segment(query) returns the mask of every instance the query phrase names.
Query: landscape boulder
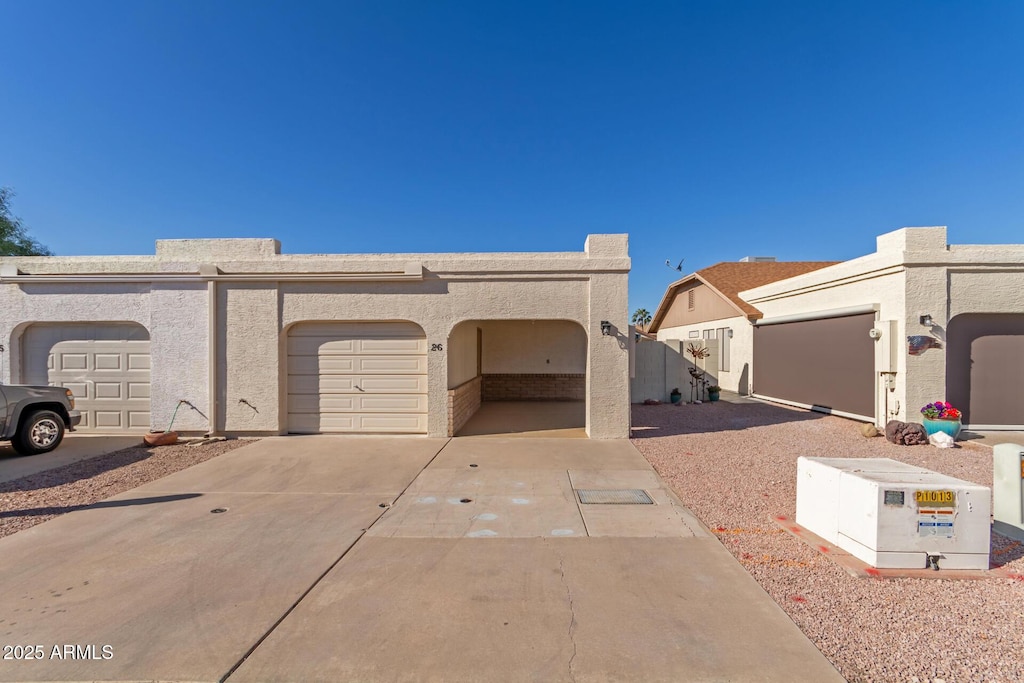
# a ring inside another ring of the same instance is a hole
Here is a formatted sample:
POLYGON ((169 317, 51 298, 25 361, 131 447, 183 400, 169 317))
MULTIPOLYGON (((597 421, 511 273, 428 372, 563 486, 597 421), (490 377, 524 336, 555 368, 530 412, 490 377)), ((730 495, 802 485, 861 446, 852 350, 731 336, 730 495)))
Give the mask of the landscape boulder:
POLYGON ((908 423, 896 420, 892 420, 887 423, 885 430, 886 439, 892 443, 903 445, 921 445, 929 443, 927 434, 923 426, 918 423, 908 423))

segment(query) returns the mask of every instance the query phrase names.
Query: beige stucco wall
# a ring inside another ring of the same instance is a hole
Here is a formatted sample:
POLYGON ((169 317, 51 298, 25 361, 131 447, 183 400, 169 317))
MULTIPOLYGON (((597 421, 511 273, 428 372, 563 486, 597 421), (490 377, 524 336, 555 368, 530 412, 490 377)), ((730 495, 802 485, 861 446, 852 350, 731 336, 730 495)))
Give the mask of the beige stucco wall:
POLYGON ((486 321, 479 324, 483 334, 482 372, 486 374, 517 373, 560 374, 581 374, 586 372, 587 336, 585 329, 577 322, 553 320, 521 321, 486 321))
POLYGON ((886 391, 882 378, 878 376, 876 422, 882 425, 888 419, 919 420, 922 405, 945 398, 946 349, 930 349, 918 356, 908 355, 906 336, 931 335, 944 344, 946 328, 951 317, 961 313, 1024 312, 1024 245, 948 245, 945 227, 903 228, 877 237, 875 253, 803 275, 740 293, 741 297, 764 312, 765 318, 832 310, 864 305, 876 305, 878 320, 896 320, 897 370, 893 391, 886 391), (920 324, 920 316, 930 314, 937 324, 932 328, 920 324))
POLYGON ((449 335, 447 355, 449 359, 448 368, 448 389, 454 389, 477 376, 478 365, 477 332, 479 328, 477 323, 471 321, 457 324, 449 335))
MULTIPOLYGON (((894 390, 888 388, 883 378, 876 371, 875 382, 875 423, 880 426, 892 418, 907 419, 906 346, 906 275, 903 263, 903 242, 890 233, 879 237, 877 243, 879 252, 740 293, 740 296, 763 312, 765 320, 790 315, 806 315, 858 307, 875 307, 877 320, 897 320, 897 335, 887 343, 895 342, 903 352, 897 354, 898 362, 894 390)), ((752 362, 751 383, 756 383, 757 364, 752 362)))
MULTIPOLYGON (((25 380, 21 365, 21 338, 28 326, 34 323, 138 323, 149 331, 151 344, 151 418, 154 427, 166 428, 180 399, 188 400, 206 415, 210 414, 206 379, 208 367, 205 325, 207 306, 205 284, 189 283, 168 288, 160 284, 142 283, 42 283, 18 285, 0 285, 0 310, 5 311, 0 326, 0 338, 6 349, 0 356, 0 377, 4 383, 17 383, 25 380)), ((175 419, 174 428, 186 431, 207 431, 208 425, 204 417, 191 409, 182 408, 175 419)), ((14 261, 4 258, 0 262, 14 261)))
POLYGON ((187 432, 207 432, 211 427, 206 417, 214 414, 209 399, 209 350, 207 342, 208 303, 207 286, 202 283, 183 283, 170 286, 159 282, 151 286, 149 300, 151 315, 149 328, 151 343, 151 417, 154 428, 167 429, 179 399, 187 399, 199 413, 183 405, 174 418, 174 429, 187 432))
MULTIPOLYGON (((629 257, 627 235, 590 235, 582 252, 459 254, 281 255, 274 240, 199 240, 159 241, 156 256, 0 258, 0 303, 9 314, 0 325, 0 339, 10 344, 16 327, 34 321, 136 321, 149 329, 153 343, 153 421, 159 427, 181 397, 191 400, 215 420, 216 429, 234 433, 281 433, 286 427, 286 342, 289 326, 305 321, 409 321, 421 326, 432 351, 428 351, 428 430, 431 437, 447 435, 447 392, 449 384, 449 336, 460 322, 475 320, 561 320, 565 334, 582 341, 586 354, 533 344, 526 358, 549 360, 560 367, 587 368, 587 430, 592 438, 627 438, 629 429, 627 319, 629 257), (209 378, 210 350, 209 287, 216 288, 214 321, 216 376, 209 378), (619 336, 601 336, 600 320, 610 320, 619 336), (215 401, 209 401, 210 386, 215 385, 215 401)), ((206 429, 201 419, 189 410, 187 428, 206 429)), ((460 353, 454 377, 466 375, 468 364, 460 353)), ((11 378, 10 353, 2 355, 4 378, 11 378)))
POLYGON ((586 377, 586 421, 588 434, 593 438, 617 438, 621 436, 620 425, 624 425, 627 437, 630 423, 629 382, 629 351, 628 290, 614 273, 597 273, 589 279, 589 300, 591 304, 584 324, 589 338, 586 377), (611 323, 611 334, 602 336, 600 324, 603 319, 611 323))
MULTIPOLYGON (((905 322, 909 334, 931 334, 944 342, 949 321, 956 315, 967 313, 1024 313, 1024 245, 951 245, 946 249, 940 249, 936 243, 930 249, 923 246, 907 252, 907 308, 905 322), (920 315, 931 314, 937 326, 930 330, 920 324, 920 315)), ((946 380, 946 348, 929 350, 917 357, 907 357, 908 368, 906 401, 909 415, 918 420, 920 407, 945 396, 946 380)))

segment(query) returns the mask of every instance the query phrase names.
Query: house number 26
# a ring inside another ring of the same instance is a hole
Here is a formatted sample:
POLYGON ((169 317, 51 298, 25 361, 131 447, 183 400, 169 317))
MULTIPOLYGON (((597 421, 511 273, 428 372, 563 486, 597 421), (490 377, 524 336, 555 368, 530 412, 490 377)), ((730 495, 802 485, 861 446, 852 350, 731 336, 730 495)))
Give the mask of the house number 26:
POLYGON ((439 344, 431 344, 430 349, 432 351, 439 351, 437 352, 443 351, 443 344, 437 343, 439 344))

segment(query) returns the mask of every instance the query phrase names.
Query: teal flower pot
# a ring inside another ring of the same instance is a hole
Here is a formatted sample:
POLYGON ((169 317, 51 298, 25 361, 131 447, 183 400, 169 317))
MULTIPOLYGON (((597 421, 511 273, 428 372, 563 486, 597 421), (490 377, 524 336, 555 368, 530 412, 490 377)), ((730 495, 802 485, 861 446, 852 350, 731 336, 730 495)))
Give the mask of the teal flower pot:
POLYGON ((708 392, 709 401, 713 402, 718 401, 720 397, 720 393, 718 392, 712 392, 708 392))
POLYGON ((929 436, 938 432, 943 432, 949 435, 955 440, 958 436, 962 427, 961 419, 935 419, 923 418, 923 425, 926 432, 929 436))

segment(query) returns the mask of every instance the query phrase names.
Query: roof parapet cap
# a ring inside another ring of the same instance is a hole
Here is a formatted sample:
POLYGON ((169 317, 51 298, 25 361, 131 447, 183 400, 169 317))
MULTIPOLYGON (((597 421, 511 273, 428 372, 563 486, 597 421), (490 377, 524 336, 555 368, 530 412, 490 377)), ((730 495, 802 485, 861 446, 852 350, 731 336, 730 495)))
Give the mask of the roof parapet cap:
POLYGON ((877 252, 909 252, 945 251, 947 247, 947 230, 945 226, 938 226, 934 227, 906 227, 877 236, 876 241, 877 252))
POLYGON ((609 258, 628 257, 628 234, 592 234, 587 237, 585 245, 585 252, 589 258, 609 258))
POLYGON ((280 254, 280 243, 277 239, 263 238, 223 238, 219 239, 173 239, 156 241, 156 255, 160 260, 193 261, 205 262, 222 260, 241 261, 259 260, 280 254))

